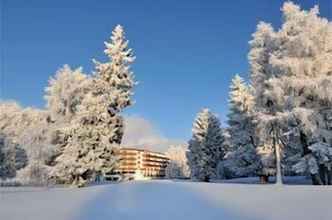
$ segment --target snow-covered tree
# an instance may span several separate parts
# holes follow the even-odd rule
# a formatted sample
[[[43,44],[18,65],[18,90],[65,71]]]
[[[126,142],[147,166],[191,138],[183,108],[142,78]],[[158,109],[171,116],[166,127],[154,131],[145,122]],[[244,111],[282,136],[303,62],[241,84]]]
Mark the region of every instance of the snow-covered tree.
[[[254,97],[250,87],[246,85],[243,79],[237,74],[232,81],[230,88],[229,101],[229,109],[228,120],[229,130],[232,137],[232,146],[242,146],[255,141],[252,138],[252,129],[250,126],[250,117],[254,110]]]
[[[0,125],[1,129],[0,131],[6,139],[5,143],[9,143],[17,148],[13,154],[17,158],[21,158],[22,160],[21,164],[26,166],[17,173],[17,177],[23,182],[29,182],[37,183],[38,180],[28,175],[21,175],[21,173],[28,173],[30,169],[30,165],[38,159],[38,164],[42,167],[44,167],[51,156],[53,147],[47,143],[49,143],[48,138],[49,125],[47,121],[47,112],[45,111],[29,108],[22,109],[19,105],[13,102],[5,102],[0,105]],[[23,155],[27,155],[29,164],[26,164],[26,157]],[[49,174],[46,171],[44,175]],[[11,147],[12,150],[15,147]]]
[[[266,91],[268,91],[267,87],[266,82],[272,75],[269,68],[269,57],[274,47],[275,38],[275,34],[273,29],[271,25],[262,22],[257,25],[257,31],[253,35],[253,39],[250,43],[251,49],[248,56],[251,69],[251,82],[254,88],[255,94],[255,100],[257,112],[258,124],[262,125],[266,125],[264,119],[270,119],[269,115],[274,114],[269,112],[265,109],[271,103],[266,100]],[[275,159],[274,152],[275,150],[271,140],[272,139],[263,140],[262,135],[266,130],[270,131],[271,128],[260,126],[261,129],[256,129],[256,137],[259,137],[259,146],[257,146],[257,152],[260,157],[261,167],[257,174],[263,178],[266,182],[269,175],[275,175]],[[272,136],[271,134],[263,136],[266,137]],[[263,133],[259,135],[258,131],[261,133]]]
[[[330,113],[331,106],[332,64],[331,60],[332,54],[332,25],[327,20],[318,16],[318,6],[309,11],[301,10],[299,6],[287,1],[282,9],[284,19],[281,29],[276,32],[269,24],[260,23],[250,43],[251,49],[249,56],[252,84],[255,89],[255,100],[259,114],[257,115],[261,149],[269,164],[273,164],[272,160],[276,160],[276,171],[279,183],[281,174],[281,160],[284,152],[290,145],[286,136],[297,136],[301,147],[298,151],[303,153],[306,159],[308,154],[319,160],[313,151],[319,145],[322,149],[315,152],[325,152],[325,143],[331,146],[330,132],[326,118]],[[319,179],[319,172],[311,173],[315,179]],[[314,144],[318,144],[314,149],[310,146]],[[317,181],[323,183],[327,181]],[[317,169],[308,169],[312,171]],[[296,166],[299,171],[299,166]]]
[[[254,98],[252,88],[248,86],[240,76],[236,75],[233,79],[230,87],[229,102],[228,127],[224,132],[226,132],[225,138],[229,143],[229,147],[225,153],[225,157],[220,166],[221,170],[217,173],[225,178],[249,176],[254,175],[258,167],[256,151],[256,144],[255,127],[253,123],[254,107]]]
[[[114,148],[117,143],[114,142],[114,138],[117,139],[117,126],[120,122],[106,123],[109,118],[106,108],[102,108],[104,102],[96,97],[88,95],[84,99],[81,108],[78,112],[78,114],[72,122],[72,126],[66,128],[67,136],[69,137],[66,144],[62,149],[61,154],[56,159],[56,166],[53,174],[60,182],[73,184],[79,186],[84,185],[87,181],[91,181],[97,175],[106,173],[112,170],[115,163]],[[119,120],[122,118],[116,118]]]
[[[45,185],[49,183],[50,163],[55,153],[55,145],[52,144],[52,133],[54,128],[52,123],[47,120],[49,116],[48,112],[44,110],[29,109],[25,109],[24,114],[31,118],[32,123],[24,130],[20,137],[20,143],[26,151],[29,159],[28,165],[23,169],[18,172],[17,177],[22,183],[37,185]]]
[[[135,58],[132,53],[132,50],[128,48],[128,42],[125,37],[124,30],[119,24],[114,30],[111,38],[111,42],[105,42],[106,48],[105,52],[109,58],[109,62],[103,63],[95,61],[96,67],[96,71],[89,85],[89,90],[84,97],[81,103],[77,107],[78,110],[72,122],[72,126],[66,128],[68,139],[67,143],[62,147],[58,157],[56,159],[56,165],[53,171],[53,176],[60,181],[77,185],[82,185],[91,180],[97,175],[103,175],[113,169],[117,159],[114,153],[117,149],[121,141],[123,134],[123,120],[120,114],[123,109],[131,105],[132,90],[135,84],[130,67]]]
[[[78,68],[73,71],[68,65],[64,65],[63,68],[59,69],[56,73],[55,77],[51,77],[49,81],[49,85],[45,89],[45,98],[47,102],[47,109],[50,113],[51,117],[53,121],[62,121],[66,120],[69,121],[73,115],[77,112],[77,108],[81,103],[83,98],[89,87],[89,79],[86,75],[82,73],[82,68]]]
[[[7,138],[3,135],[0,135],[0,179],[3,179],[12,178],[16,176],[16,172],[21,169],[27,165],[28,159],[25,150],[20,147],[19,145],[12,142]]]
[[[203,109],[197,116],[193,125],[192,133],[192,138],[189,142],[188,150],[187,154],[188,162],[191,172],[191,177],[198,180],[205,181],[209,181],[217,177],[217,166],[222,158],[224,153],[222,149],[223,139],[222,131],[219,119],[208,109]]]
[[[49,142],[56,147],[54,147],[54,153],[49,162],[52,166],[57,163],[56,159],[64,152],[66,146],[68,146],[74,132],[75,131],[71,130],[77,121],[78,113],[84,99],[90,90],[91,78],[82,73],[82,68],[78,68],[73,70],[67,65],[63,65],[65,66],[57,71],[55,77],[50,77],[49,84],[45,89],[45,98],[47,102],[47,109],[50,115],[49,121],[52,128],[50,131]],[[44,169],[35,169],[35,173],[49,170],[46,166]],[[36,167],[37,163],[33,163],[33,167]],[[55,168],[50,169],[54,171]],[[52,177],[53,173],[50,172]]]
[[[23,119],[28,117],[27,116],[22,114],[23,110],[16,102],[10,101],[6,101],[8,102],[1,102],[0,105],[0,132],[8,138],[15,142],[19,142],[19,137],[21,134],[30,123],[28,122]]]
[[[169,163],[166,168],[166,177],[169,178],[189,178],[190,176],[190,171],[187,160],[186,153],[188,149],[188,147],[183,145],[172,145],[174,146],[170,146],[166,152],[166,154],[170,160]]]
[[[296,172],[302,174],[311,174],[313,184],[318,185],[332,185],[332,174],[331,170],[332,160],[332,151],[331,124],[332,120],[331,117],[332,113],[331,108],[317,110],[316,108],[312,110],[301,108],[296,108],[293,112],[293,116],[296,121],[296,126],[292,134],[297,137],[301,150],[301,157],[293,167]]]

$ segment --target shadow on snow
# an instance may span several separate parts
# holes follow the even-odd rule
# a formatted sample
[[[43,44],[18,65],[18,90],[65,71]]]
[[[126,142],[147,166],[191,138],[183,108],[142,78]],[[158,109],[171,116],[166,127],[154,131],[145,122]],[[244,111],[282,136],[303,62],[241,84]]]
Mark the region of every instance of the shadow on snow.
[[[79,220],[104,219],[117,220],[119,219],[124,220],[134,219],[141,220],[155,219],[162,220],[178,220],[186,219],[195,220],[222,219],[229,220],[242,219],[239,213],[235,213],[229,210],[218,207],[191,189],[180,183],[174,183],[170,181],[153,181],[149,182],[131,182],[117,185],[105,186],[95,198],[83,206],[76,219]],[[247,216],[245,219],[251,220]]]

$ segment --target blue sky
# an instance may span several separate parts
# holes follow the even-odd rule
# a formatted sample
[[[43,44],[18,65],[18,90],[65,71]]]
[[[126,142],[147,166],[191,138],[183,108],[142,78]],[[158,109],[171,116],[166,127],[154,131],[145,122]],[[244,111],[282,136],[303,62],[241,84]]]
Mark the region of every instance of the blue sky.
[[[135,91],[136,104],[124,113],[141,117],[151,122],[166,138],[186,140],[190,137],[192,122],[197,112],[204,107],[208,107],[219,115],[224,122],[227,111],[227,100],[229,83],[235,73],[248,78],[248,66],[247,61],[248,43],[257,24],[261,20],[272,23],[274,27],[280,27],[282,0],[202,1],[189,0],[145,1],[97,1],[59,0],[55,1],[35,0],[1,0],[1,37],[0,42],[1,56],[0,73],[1,99],[13,99],[26,106],[44,107],[43,89],[47,84],[48,79],[62,64],[68,64],[74,67],[82,66],[87,74],[94,68],[91,59],[106,60],[103,51],[104,47],[103,42],[108,39],[115,24],[124,25],[128,38],[137,58],[133,68],[136,78],[140,82]],[[321,15],[331,20],[332,12],[331,0],[294,1],[307,10],[315,4],[320,4]]]

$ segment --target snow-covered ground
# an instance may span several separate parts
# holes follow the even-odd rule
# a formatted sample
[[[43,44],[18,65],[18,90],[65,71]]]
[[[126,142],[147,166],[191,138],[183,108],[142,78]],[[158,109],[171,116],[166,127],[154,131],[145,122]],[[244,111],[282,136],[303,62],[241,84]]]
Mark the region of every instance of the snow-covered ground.
[[[21,187],[15,188],[0,188],[0,220],[7,220],[97,220],[101,219],[114,220],[125,220],[129,219],[142,220],[181,220],[187,219],[194,220],[207,220],[211,219],[238,220],[246,219],[251,220],[315,220],[332,220],[332,187],[298,186],[287,185],[279,187],[275,185],[264,185],[223,183],[202,183],[160,180],[158,181],[136,181],[119,184],[102,185],[78,189],[62,188],[25,188]]]
[[[287,177],[282,177],[283,183],[289,185],[312,185],[311,179],[310,177],[300,176],[285,176]],[[248,177],[246,178],[237,178],[225,180],[220,180],[214,181],[217,183],[223,183],[242,184],[260,184],[259,178],[257,177]],[[269,180],[270,183],[275,183],[275,177],[270,177]]]

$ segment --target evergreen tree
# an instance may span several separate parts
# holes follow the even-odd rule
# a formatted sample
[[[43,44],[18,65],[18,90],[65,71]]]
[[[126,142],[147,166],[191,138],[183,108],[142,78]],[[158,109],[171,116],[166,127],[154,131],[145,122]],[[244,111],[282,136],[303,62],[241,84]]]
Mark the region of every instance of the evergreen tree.
[[[191,170],[191,177],[198,180],[205,181],[209,181],[217,177],[217,166],[223,156],[222,143],[223,145],[223,139],[221,126],[218,118],[207,109],[203,109],[197,116],[192,129],[193,134],[192,138],[189,142],[188,151],[187,153],[188,163]]]
[[[114,153],[117,149],[121,141],[123,134],[123,120],[119,113],[125,108],[131,105],[132,90],[135,84],[132,73],[130,69],[130,65],[134,60],[131,49],[128,48],[128,41],[125,39],[124,30],[119,24],[114,30],[111,38],[111,42],[105,42],[106,48],[105,52],[110,59],[107,63],[102,63],[95,61],[96,67],[96,71],[94,75],[91,79],[90,88],[77,108],[78,110],[75,117],[72,122],[72,126],[66,129],[68,140],[56,160],[56,165],[53,174],[55,178],[65,183],[70,183],[81,186],[92,180],[98,175],[103,175],[113,169],[116,163],[116,157]]]
[[[253,93],[250,87],[246,85],[242,78],[237,74],[232,81],[230,88],[229,101],[230,111],[229,109],[228,120],[229,130],[231,137],[232,142],[232,146],[238,147],[239,146],[244,146],[249,143],[254,144],[253,136],[253,130],[250,119],[251,116],[254,112],[254,98]]]
[[[246,85],[242,78],[237,74],[233,79],[230,87],[229,102],[230,108],[228,116],[228,124],[229,126],[226,131],[229,141],[228,140],[230,146],[225,156],[221,170],[219,174],[227,178],[234,177],[250,176],[254,175],[258,167],[256,151],[256,140],[253,121],[254,107],[254,98],[252,90],[249,86]]]

